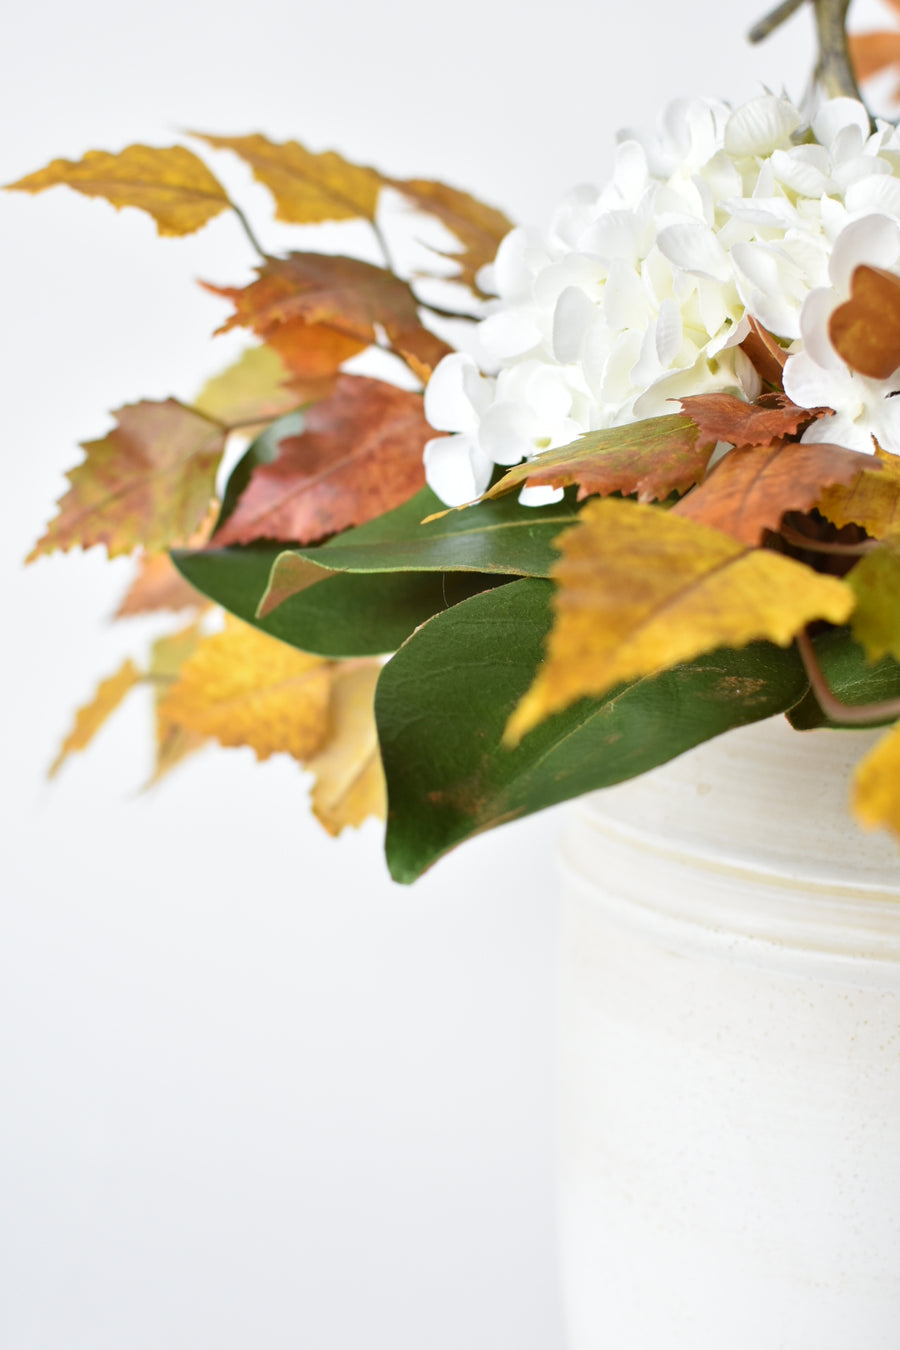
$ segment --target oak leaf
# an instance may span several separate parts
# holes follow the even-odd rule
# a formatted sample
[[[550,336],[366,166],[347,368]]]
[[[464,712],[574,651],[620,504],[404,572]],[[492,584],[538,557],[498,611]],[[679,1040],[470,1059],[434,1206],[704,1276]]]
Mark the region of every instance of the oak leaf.
[[[116,673],[101,681],[91,699],[77,711],[73,727],[65,739],[48,773],[48,777],[53,778],[70,755],[87,747],[112,713],[141,679],[141,672],[129,658],[122,665]]]
[[[817,504],[817,509],[836,526],[858,525],[874,538],[880,539],[900,529],[900,457],[878,449],[873,457],[867,457],[868,462],[855,482],[845,486],[838,484],[826,489]]]
[[[856,597],[857,604],[850,621],[853,635],[863,647],[869,660],[875,663],[888,654],[900,663],[900,535],[885,539],[883,545],[863,557],[846,578]]]
[[[262,345],[249,348],[231,365],[208,381],[191,405],[202,413],[230,426],[238,424],[250,436],[256,434],[265,424],[299,407],[304,399],[291,382],[291,372],[276,351],[270,347]]]
[[[386,181],[419,209],[438,218],[459,242],[460,250],[439,250],[442,254],[457,263],[460,270],[454,278],[479,294],[483,294],[475,279],[480,268],[494,260],[500,243],[513,227],[512,222],[499,210],[464,192],[437,181],[415,179]]]
[[[844,584],[773,552],[744,548],[726,535],[656,508],[611,498],[588,503],[578,524],[558,537],[562,556],[556,567],[555,622],[548,639],[547,658],[507,724],[505,741],[514,745],[539,722],[584,696],[600,697],[619,683],[655,674],[722,646],[737,649],[762,638],[786,647],[800,629],[816,618],[842,624],[854,606],[853,592]]]
[[[386,791],[374,714],[375,689],[382,665],[374,659],[338,663],[332,669],[329,739],[322,749],[306,762],[306,768],[316,777],[311,796],[314,813],[330,834],[337,835],[347,826],[359,826],[368,816],[384,817],[386,810]]]
[[[900,837],[900,722],[875,744],[858,765],[854,773],[852,799],[853,809],[859,821],[867,828],[874,829],[881,827],[888,828],[895,836]]]
[[[672,492],[683,493],[701,479],[715,447],[715,438],[703,437],[692,419],[682,415],[673,414],[585,434],[573,443],[543,453],[512,468],[483,496],[491,500],[522,485],[564,487],[578,483],[578,500],[593,494],[636,494],[641,502],[666,499]]]
[[[153,773],[146,787],[152,787],[186,758],[204,746],[208,739],[206,735],[183,726],[165,716],[162,710],[169,689],[177,678],[188,659],[194,654],[203,638],[203,631],[198,623],[193,623],[178,631],[160,638],[152,645],[147,677],[154,690],[155,738],[155,759]]]
[[[769,384],[774,390],[783,390],[783,373],[788,354],[781,346],[773,334],[759,324],[753,316],[748,316],[750,332],[740,345],[741,349],[750,360],[764,384]]]
[[[116,427],[102,440],[85,443],[86,459],[67,474],[72,487],[59,502],[59,511],[29,556],[29,561],[46,552],[104,544],[110,557],[131,551],[140,544],[147,552],[161,551],[171,544],[187,542],[204,520],[214,495],[216,471],[225,445],[225,431],[171,399],[161,402],[144,401],[115,411]]]
[[[829,337],[835,349],[851,369],[873,379],[886,380],[900,365],[900,277],[884,269],[863,265],[855,269],[851,277],[851,297],[832,312],[828,325]]]
[[[847,485],[854,483],[871,461],[871,457],[839,446],[781,441],[773,445],[737,448],[724,455],[705,481],[672,507],[673,514],[720,529],[745,545],[759,544],[767,530],[777,531],[785,512],[806,511],[817,504],[825,488],[836,483]]]
[[[182,667],[178,679],[159,704],[160,721],[173,723],[202,737],[210,735],[226,746],[250,746],[260,760],[283,751],[302,761],[319,751],[326,741],[329,728],[329,696],[331,679],[329,663],[316,656],[308,655],[228,616],[224,630],[203,640]]]
[[[725,392],[690,396],[680,400],[682,410],[697,425],[702,439],[727,442],[735,446],[768,446],[783,438],[794,436],[803,428],[831,410],[824,408],[807,409],[797,406],[782,393],[765,394],[752,403]]]
[[[380,515],[405,501],[424,486],[423,448],[434,432],[424,418],[422,395],[364,377],[340,375],[332,396],[312,406],[305,415],[305,431],[280,441],[277,460],[257,466],[237,507],[213,541],[218,546],[269,538],[306,544]]]
[[[118,153],[90,151],[79,161],[56,159],[44,168],[8,185],[8,189],[37,193],[53,186],[66,185],[87,196],[106,198],[116,209],[130,206],[144,210],[154,218],[159,235],[181,236],[194,232],[232,205],[224,188],[201,160],[184,146],[158,148],[135,144]]]

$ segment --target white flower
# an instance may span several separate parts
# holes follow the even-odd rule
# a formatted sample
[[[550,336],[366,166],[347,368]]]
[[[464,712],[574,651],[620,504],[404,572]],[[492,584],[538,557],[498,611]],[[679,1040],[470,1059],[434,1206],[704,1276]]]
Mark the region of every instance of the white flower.
[[[823,102],[807,128],[803,116],[786,98],[765,94],[732,111],[719,101],[692,99],[671,104],[654,134],[623,133],[611,181],[601,190],[581,185],[556,209],[545,237],[518,228],[509,235],[479,280],[497,295],[477,331],[477,363],[456,353],[440,363],[426,392],[426,414],[435,427],[455,434],[428,442],[425,471],[431,487],[451,505],[482,493],[495,465],[509,465],[575,439],[581,433],[673,411],[677,399],[693,393],[739,388],[753,398],[759,382],[740,349],[750,314],[791,347],[785,375],[788,394],[803,406],[830,405],[836,415],[816,422],[806,435],[873,450],[872,438],[900,454],[900,400],[887,397],[896,386],[852,374],[829,344],[826,325],[831,310],[847,296],[852,268],[864,261],[900,272],[900,134],[888,123],[872,131],[863,105],[845,98]]]

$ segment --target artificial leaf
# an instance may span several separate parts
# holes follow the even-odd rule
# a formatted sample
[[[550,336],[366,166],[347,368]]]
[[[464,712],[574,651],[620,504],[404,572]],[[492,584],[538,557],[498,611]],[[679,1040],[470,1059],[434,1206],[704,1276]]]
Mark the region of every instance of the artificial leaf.
[[[155,785],[169,772],[206,743],[207,736],[169,719],[162,710],[169,689],[178,677],[183,666],[195,652],[203,637],[201,625],[193,623],[183,629],[160,638],[152,645],[148,671],[148,680],[154,687],[155,733],[155,761],[152,775],[147,787]]]
[[[302,653],[231,617],[223,631],[204,639],[181,669],[179,677],[159,705],[160,718],[201,736],[213,736],[224,746],[251,746],[260,761],[277,752],[287,752],[301,761],[316,753],[327,740],[330,668],[320,657]]]
[[[100,682],[92,698],[77,711],[74,726],[65,739],[48,773],[48,777],[54,777],[70,754],[86,748],[111,714],[135,685],[141,681],[141,672],[130,659],[125,661],[116,673]]]
[[[782,393],[764,394],[752,404],[724,391],[707,394],[690,396],[680,400],[682,410],[697,426],[702,440],[723,441],[736,446],[768,446],[784,438],[794,436],[800,430],[830,410],[823,408],[810,409],[798,407]]]
[[[900,529],[900,457],[878,449],[855,481],[848,486],[834,485],[824,490],[816,508],[838,528],[856,524],[877,540]]]
[[[288,367],[301,377],[320,376],[333,372],[345,360],[377,341],[382,331],[392,350],[402,357],[414,356],[420,370],[430,371],[450,348],[419,321],[418,303],[409,285],[385,269],[351,257],[293,252],[283,258],[267,259],[258,270],[258,279],[242,289],[207,285],[207,289],[233,300],[236,312],[218,331],[226,331],[236,326],[249,327],[278,352]]]
[[[561,558],[553,573],[557,581],[556,622],[548,640],[548,658],[510,720],[506,735],[512,745],[543,719],[583,696],[600,696],[619,683],[656,673],[721,646],[740,648],[759,638],[784,646],[814,618],[841,624],[853,609],[853,594],[844,583],[770,551],[744,548],[722,533],[655,508],[610,498],[586,505],[579,524],[560,535]]]
[[[851,62],[857,79],[861,82],[869,79],[881,71],[895,66],[900,67],[900,33],[888,29],[848,35],[848,46]],[[900,14],[900,3],[896,0],[886,0],[896,13]],[[893,94],[895,101],[900,97],[900,84]]]
[[[666,499],[672,492],[683,493],[701,479],[715,446],[715,439],[703,438],[691,418],[677,414],[663,416],[600,431],[587,433],[568,445],[545,452],[512,468],[484,495],[484,499],[493,499],[522,485],[563,487],[578,483],[578,500],[592,494],[636,494],[641,502]]]
[[[900,838],[900,724],[896,724],[857,765],[853,781],[853,810],[859,821],[869,829],[884,827]]]
[[[388,787],[387,859],[396,881],[410,882],[456,844],[496,825],[640,774],[721,732],[785,711],[802,697],[808,685],[797,652],[758,642],[738,651],[717,651],[651,679],[640,679],[598,700],[584,699],[546,721],[512,751],[500,743],[505,723],[533,677],[551,621],[552,584],[545,580],[525,578],[441,612],[416,631],[383,669],[376,697],[376,712]]]
[[[851,617],[851,626],[854,637],[863,647],[869,660],[875,662],[888,654],[900,662],[900,535],[885,540],[883,545],[864,556],[847,576],[847,582],[856,596],[856,607]]]
[[[290,372],[276,351],[270,347],[263,345],[247,349],[231,366],[207,382],[192,404],[198,411],[227,425],[240,424],[250,434],[273,420],[297,408],[304,400],[303,393],[290,384]]]
[[[760,325],[754,317],[747,315],[750,331],[747,337],[741,342],[740,347],[751,362],[763,382],[776,390],[783,390],[783,372],[788,354],[780,345],[774,335]]]
[[[493,261],[500,243],[514,226],[501,211],[482,202],[469,194],[437,181],[416,180],[386,180],[398,191],[421,210],[438,218],[460,243],[460,251],[441,251],[460,265],[457,280],[481,294],[475,278],[481,267]]]
[[[434,432],[425,420],[421,395],[364,377],[341,375],[331,396],[306,411],[304,432],[280,441],[278,458],[272,464],[261,464],[253,471],[249,485],[214,541],[221,546],[264,538],[307,543],[378,516],[405,501],[424,485],[423,448]]]
[[[785,513],[791,511],[805,511],[816,505],[824,489],[836,483],[851,485],[871,462],[871,457],[839,446],[782,441],[763,448],[758,446],[738,448],[726,454],[703,483],[672,507],[673,514],[714,527],[749,545],[760,543],[767,530],[777,530]]]
[[[203,522],[214,494],[216,472],[226,440],[223,430],[171,399],[161,402],[142,401],[114,412],[117,425],[103,440],[85,443],[86,459],[67,475],[72,487],[59,503],[59,512],[28,558],[58,549],[105,544],[110,557],[131,551],[140,544],[149,553],[163,550],[171,544],[187,542]]]
[[[813,637],[815,654],[829,688],[842,703],[856,707],[900,698],[900,664],[886,656],[874,664],[868,660],[861,645],[855,641],[848,627],[825,630]],[[787,714],[792,726],[801,731],[845,725],[828,717],[822,710],[811,689]]]
[[[850,298],[831,313],[828,328],[830,340],[835,349],[851,369],[876,380],[887,380],[900,365],[900,277],[884,269],[863,265],[855,269],[852,276]]]
[[[90,151],[79,161],[56,159],[44,168],[9,185],[10,189],[36,193],[57,185],[68,186],[88,196],[104,198],[118,209],[129,206],[147,211],[157,223],[158,234],[179,236],[194,232],[232,205],[225,190],[201,159],[184,147],[157,148],[136,144],[118,153]]]
[[[115,618],[124,618],[163,610],[170,611],[205,608],[207,603],[203,596],[187,583],[174,566],[166,553],[143,556],[140,560],[138,572],[115,613]]]
[[[351,661],[333,667],[329,710],[331,731],[326,745],[306,763],[306,768],[316,777],[311,796],[314,813],[330,834],[337,835],[347,826],[357,826],[370,816],[383,818],[385,814],[385,787],[374,716],[374,696],[382,663],[375,661]]]

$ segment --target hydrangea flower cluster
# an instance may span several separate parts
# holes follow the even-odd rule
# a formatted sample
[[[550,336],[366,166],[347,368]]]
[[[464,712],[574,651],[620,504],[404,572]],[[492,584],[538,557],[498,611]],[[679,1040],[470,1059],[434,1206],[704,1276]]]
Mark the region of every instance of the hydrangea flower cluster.
[[[829,313],[848,296],[852,271],[862,262],[900,272],[900,132],[887,122],[872,131],[865,107],[847,97],[825,101],[808,124],[789,99],[766,94],[732,110],[720,102],[691,99],[671,104],[653,136],[629,131],[620,137],[612,180],[603,190],[580,186],[557,208],[545,239],[521,228],[507,236],[481,282],[495,296],[477,330],[475,357],[456,352],[441,361],[426,390],[426,415],[436,430],[453,433],[429,441],[425,451],[426,476],[432,489],[450,506],[470,501],[486,489],[495,465],[510,465],[592,431],[674,411],[686,395],[737,388],[752,399],[759,391],[759,378],[740,348],[751,315],[788,347],[785,392],[802,407],[829,406],[835,413],[814,423],[803,437],[872,452],[875,443],[900,455],[900,372],[883,382],[851,372],[828,341]],[[549,489],[524,489],[522,500],[537,504],[555,494]]]

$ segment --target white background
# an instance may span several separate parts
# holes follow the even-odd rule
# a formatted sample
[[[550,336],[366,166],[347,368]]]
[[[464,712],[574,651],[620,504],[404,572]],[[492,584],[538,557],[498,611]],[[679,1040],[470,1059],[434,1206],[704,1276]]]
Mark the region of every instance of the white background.
[[[224,307],[192,284],[197,276],[239,285],[254,260],[234,221],[224,216],[188,241],[159,240],[149,219],[60,191],[0,197],[2,328],[3,775],[0,938],[0,1350],[556,1350],[562,1343],[553,1236],[553,1096],[554,840],[558,811],[474,841],[409,891],[388,882],[376,826],[331,842],[308,816],[304,778],[289,760],[257,766],[250,751],[204,752],[151,795],[138,795],[149,768],[149,712],[138,696],[50,788],[42,777],[79,701],[129,653],[141,654],[153,624],[108,625],[132,565],[93,552],[20,564],[59,496],[78,441],[105,433],[108,409],[141,397],[189,396],[235,349],[208,341]],[[171,140],[179,127],[297,138],[402,176],[439,176],[538,223],[571,183],[607,174],[616,127],[651,120],[666,99],[692,91],[740,101],[766,84],[801,96],[810,62],[808,13],[757,52],[742,43],[754,9],[690,0],[624,4],[482,0],[309,3],[158,0],[137,10],[105,0],[37,0],[6,15],[0,64],[1,176],[7,183],[59,156]],[[272,226],[268,198],[228,156],[215,161],[271,248],[289,237]]]

